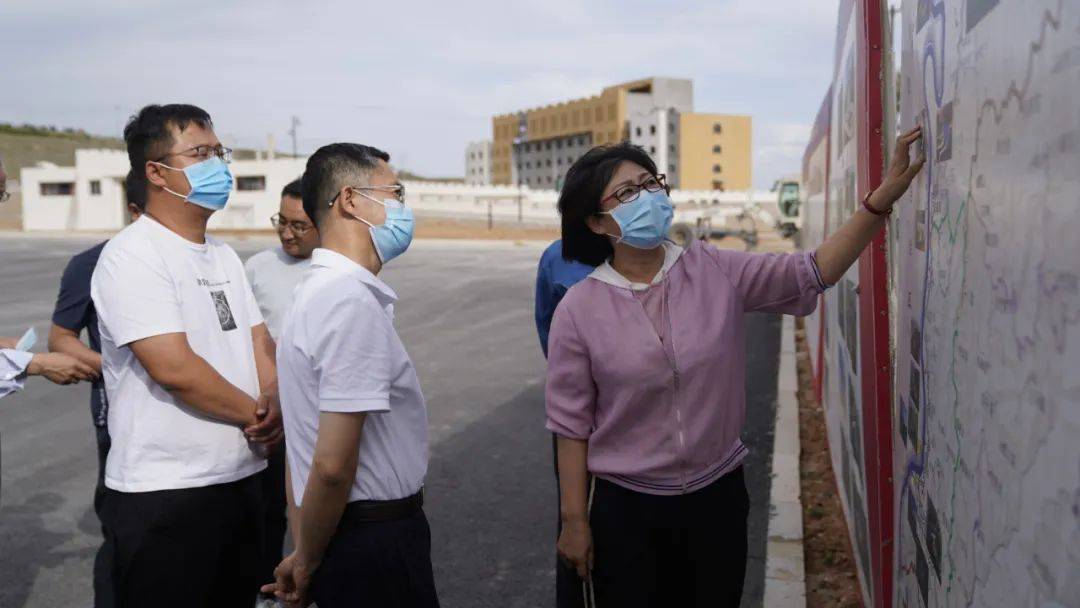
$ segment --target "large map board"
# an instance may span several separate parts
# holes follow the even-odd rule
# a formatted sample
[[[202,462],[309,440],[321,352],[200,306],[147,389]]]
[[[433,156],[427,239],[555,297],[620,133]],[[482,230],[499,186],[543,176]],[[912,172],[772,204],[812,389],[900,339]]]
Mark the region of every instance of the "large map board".
[[[884,241],[880,236],[825,295],[821,313],[823,319],[821,389],[832,460],[866,606],[884,606],[891,586],[892,536],[891,461],[887,318]],[[876,185],[881,175],[881,91],[872,87],[880,68],[880,12],[867,7],[877,5],[869,0],[846,0],[840,3],[833,82],[829,99],[826,167],[825,218],[806,218],[812,230],[820,223],[829,235],[856,212],[860,198]],[[808,148],[810,160],[820,151]],[[821,208],[811,203],[809,213]]]
[[[894,400],[895,606],[1080,607],[1080,3],[1073,0],[905,0],[902,5],[900,100],[900,126],[924,125],[928,163],[899,207],[891,225],[895,331]]]
[[[815,247],[858,209],[858,199],[880,182],[894,128],[924,127],[928,164],[892,214],[885,242],[877,239],[823,299],[822,307],[806,327],[825,412],[832,458],[866,606],[1080,607],[1080,2],[1073,0],[901,0],[898,63],[881,56],[889,13],[881,0],[841,0],[837,30],[835,75],[804,156],[804,247]]]

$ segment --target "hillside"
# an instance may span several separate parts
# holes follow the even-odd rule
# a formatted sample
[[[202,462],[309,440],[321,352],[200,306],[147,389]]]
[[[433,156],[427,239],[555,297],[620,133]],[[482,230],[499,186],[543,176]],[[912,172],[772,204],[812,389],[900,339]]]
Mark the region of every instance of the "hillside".
[[[124,141],[119,138],[92,135],[80,130],[22,125],[16,126],[0,122],[0,152],[9,180],[18,180],[21,168],[44,161],[63,166],[72,166],[75,161],[75,150],[89,148],[124,150]],[[21,215],[22,199],[21,194],[17,193],[8,202],[0,205],[0,229],[20,229],[22,225]],[[255,157],[255,150],[244,149],[234,152],[237,159],[250,159]]]
[[[75,129],[60,129],[30,125],[14,125],[0,122],[0,152],[9,180],[19,180],[20,169],[45,161],[61,166],[73,166],[76,149],[97,148],[124,150],[124,141],[119,138],[94,135]],[[0,205],[0,229],[22,229],[22,196],[17,191],[8,202]],[[401,178],[411,180],[461,182],[462,178],[444,178],[434,179],[416,175],[406,170],[400,170]],[[255,159],[255,149],[237,149],[233,155],[237,160]],[[279,152],[278,156],[284,157],[288,155]]]

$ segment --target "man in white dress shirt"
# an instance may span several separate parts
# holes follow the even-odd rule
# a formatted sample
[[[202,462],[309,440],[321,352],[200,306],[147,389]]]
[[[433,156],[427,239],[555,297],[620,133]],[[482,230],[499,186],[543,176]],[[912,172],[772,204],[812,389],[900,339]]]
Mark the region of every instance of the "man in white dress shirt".
[[[376,276],[386,263],[406,250],[414,233],[412,213],[404,204],[404,191],[382,150],[356,144],[333,144],[319,149],[308,161],[303,180],[303,205],[319,231],[323,247],[314,250],[311,268],[297,289],[295,302],[284,323],[278,350],[283,416],[285,420],[290,521],[296,549],[276,570],[277,583],[263,587],[294,603],[312,599],[322,608],[357,606],[438,607],[430,556],[430,530],[422,508],[422,489],[429,459],[426,407],[414,367],[393,325],[395,292]]]

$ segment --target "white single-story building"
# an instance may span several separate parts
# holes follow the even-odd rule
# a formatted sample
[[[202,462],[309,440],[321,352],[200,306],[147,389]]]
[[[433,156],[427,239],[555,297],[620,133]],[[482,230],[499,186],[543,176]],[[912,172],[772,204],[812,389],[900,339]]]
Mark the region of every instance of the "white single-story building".
[[[114,150],[82,149],[76,151],[75,167],[62,167],[46,162],[22,169],[23,229],[27,231],[113,231],[123,227],[126,216],[123,182],[129,168],[126,152]],[[481,185],[408,180],[405,184],[408,204],[420,216],[478,220],[491,219],[500,223],[517,222],[538,225],[556,225],[559,221],[556,207],[558,192],[554,190],[533,190],[528,187]],[[307,158],[266,158],[235,160],[229,165],[234,178],[234,190],[225,209],[214,214],[209,223],[210,229],[251,230],[270,230],[270,217],[277,212],[282,188],[303,173]],[[768,192],[749,192],[683,191],[672,191],[672,198],[677,207],[686,206],[699,210],[712,205],[739,206],[752,201],[767,205],[776,198]]]

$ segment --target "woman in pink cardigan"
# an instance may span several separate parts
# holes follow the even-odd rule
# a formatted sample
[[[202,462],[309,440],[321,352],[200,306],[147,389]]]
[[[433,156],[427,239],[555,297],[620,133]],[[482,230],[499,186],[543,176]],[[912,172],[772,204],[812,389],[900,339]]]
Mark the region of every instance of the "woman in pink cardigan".
[[[759,254],[722,250],[697,241],[684,250],[665,240],[673,212],[664,177],[643,149],[626,143],[592,149],[570,168],[559,200],[564,258],[598,267],[590,276],[570,289],[556,311],[551,325],[546,393],[547,428],[557,435],[561,522],[557,551],[581,576],[587,602],[621,608],[640,606],[739,606],[745,569],[748,501],[741,464],[748,450],[739,439],[745,417],[743,312],[759,310],[805,316],[814,309],[819,294],[840,277],[882,227],[886,216],[920,169],[924,159],[910,162],[908,148],[922,135],[919,127],[901,136],[886,180],[862,202],[862,208],[814,252]]]

